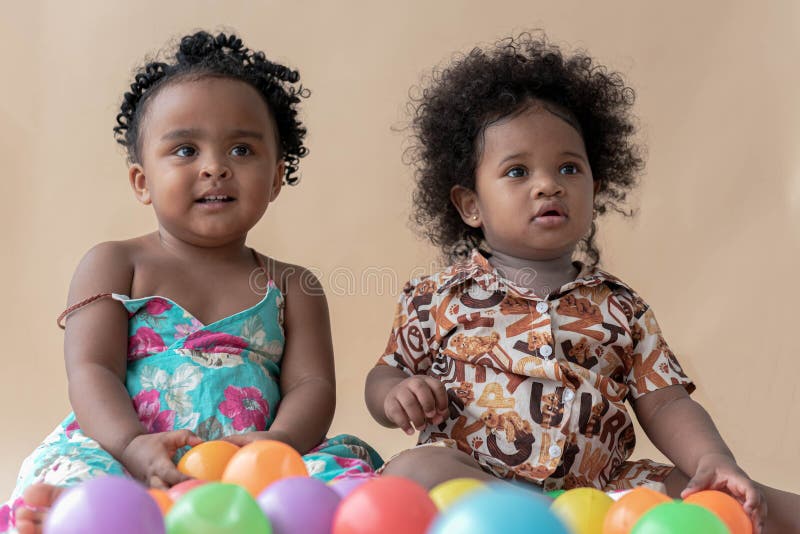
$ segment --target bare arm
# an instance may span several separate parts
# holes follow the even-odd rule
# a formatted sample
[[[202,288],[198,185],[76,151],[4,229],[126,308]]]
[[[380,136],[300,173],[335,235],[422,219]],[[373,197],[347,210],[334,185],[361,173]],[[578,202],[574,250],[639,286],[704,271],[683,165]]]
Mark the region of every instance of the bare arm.
[[[766,502],[761,490],[738,465],[732,453],[723,440],[706,410],[690,398],[682,386],[671,386],[645,394],[633,402],[634,409],[643,429],[651,440],[690,480],[681,494],[683,498],[703,489],[714,489],[726,491],[741,501],[756,527],[756,532],[760,532],[766,513]]]
[[[127,312],[119,303],[109,299],[101,299],[74,312],[67,318],[64,345],[65,361],[68,380],[69,398],[79,424],[86,435],[94,439],[117,459],[121,460],[123,451],[133,438],[146,432],[134,410],[125,385],[127,342]],[[72,304],[95,294],[108,292],[129,293],[134,269],[123,246],[115,243],[103,243],[90,250],[81,261],[73,277],[67,301]]]
[[[111,299],[100,299],[76,311],[67,319],[65,337],[65,357],[70,401],[81,429],[124,465],[134,476],[153,486],[165,487],[189,478],[177,470],[171,459],[175,452],[182,447],[196,445],[202,441],[188,430],[149,434],[139,420],[125,385],[127,361],[128,316],[124,307]],[[93,248],[83,259],[76,270],[69,292],[69,303],[75,303],[86,297],[107,292],[126,293],[130,291],[133,269],[126,246],[118,243],[104,243]]]
[[[326,298],[318,280],[307,270],[292,266],[284,266],[279,275],[285,297],[284,325],[285,343],[280,376],[281,399],[276,416],[270,428],[265,432],[253,432],[225,437],[227,441],[242,445],[258,439],[275,439],[286,442],[303,455],[321,442],[329,429],[334,414],[336,401],[335,372],[329,314]]]
[[[696,473],[699,459],[704,456],[714,454],[725,456],[735,462],[734,456],[723,440],[706,410],[689,396],[684,387],[676,385],[657,390],[646,394],[633,401],[633,407],[640,424],[653,444],[673,462],[684,473],[691,477]]]

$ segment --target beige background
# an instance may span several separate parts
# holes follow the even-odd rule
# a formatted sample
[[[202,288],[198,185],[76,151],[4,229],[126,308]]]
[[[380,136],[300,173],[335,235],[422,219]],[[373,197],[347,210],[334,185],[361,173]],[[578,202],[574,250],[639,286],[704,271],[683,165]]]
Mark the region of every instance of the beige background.
[[[340,403],[332,431],[359,434],[388,455],[411,443],[401,432],[383,429],[370,420],[361,398],[364,376],[385,346],[398,287],[415,270],[429,270],[436,252],[414,237],[407,224],[412,173],[401,163],[404,111],[408,90],[429,68],[457,51],[526,28],[544,27],[555,42],[586,47],[602,62],[622,71],[638,93],[637,113],[649,152],[648,171],[634,200],[641,212],[634,221],[610,218],[603,222],[601,240],[606,268],[631,283],[653,306],[670,343],[699,387],[695,397],[707,407],[746,470],[763,482],[800,493],[800,356],[797,343],[800,251],[800,104],[796,96],[800,80],[800,4],[793,0],[758,3],[750,1],[517,1],[303,2],[138,1],[134,2],[4,1],[0,26],[3,82],[0,86],[0,158],[3,184],[1,280],[5,281],[0,312],[3,363],[0,367],[0,497],[10,493],[20,461],[69,410],[61,351],[62,334],[53,320],[63,307],[72,270],[83,253],[96,242],[139,235],[155,228],[152,212],[136,203],[127,186],[124,158],[111,136],[114,114],[132,68],[170,38],[197,28],[236,28],[248,45],[299,68],[313,95],[304,108],[311,154],[302,164],[303,183],[285,191],[251,235],[250,243],[271,255],[318,269],[329,293],[337,357]],[[644,439],[636,454],[660,457]]]

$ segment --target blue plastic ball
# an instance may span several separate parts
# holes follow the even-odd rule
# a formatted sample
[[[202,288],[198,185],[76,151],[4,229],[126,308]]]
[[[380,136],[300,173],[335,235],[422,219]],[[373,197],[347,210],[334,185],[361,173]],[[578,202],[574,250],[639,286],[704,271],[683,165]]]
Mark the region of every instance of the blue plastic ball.
[[[484,489],[474,491],[454,504],[438,517],[427,534],[472,534],[476,533],[487,534],[569,534],[568,529],[558,517],[549,509],[550,501],[537,493],[508,486],[491,485]]]

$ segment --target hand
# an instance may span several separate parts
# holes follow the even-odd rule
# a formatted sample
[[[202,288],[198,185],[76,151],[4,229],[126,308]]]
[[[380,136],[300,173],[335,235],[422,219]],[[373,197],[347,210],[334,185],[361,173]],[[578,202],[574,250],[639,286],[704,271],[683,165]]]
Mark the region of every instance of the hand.
[[[723,454],[709,454],[700,458],[695,474],[689,481],[686,488],[681,492],[681,498],[685,498],[694,493],[708,489],[720,490],[730,494],[743,503],[745,512],[749,514],[754,528],[754,534],[760,534],[767,514],[767,506],[766,501],[758,485],[739,467],[731,456]]]
[[[222,438],[223,441],[229,442],[241,447],[255,441],[264,440],[272,440],[279,441],[291,446],[296,449],[288,433],[277,430],[271,430],[269,431],[257,431],[232,435]]]
[[[191,478],[177,470],[172,458],[179,449],[186,446],[197,446],[203,441],[189,430],[172,431],[147,434],[141,434],[133,438],[123,451],[120,459],[124,466],[133,476],[151,487],[165,489]]]
[[[385,399],[383,408],[387,418],[409,435],[414,435],[414,428],[421,431],[428,423],[438,424],[445,420],[448,414],[448,399],[444,384],[435,378],[424,375],[415,375],[403,380],[390,389]]]

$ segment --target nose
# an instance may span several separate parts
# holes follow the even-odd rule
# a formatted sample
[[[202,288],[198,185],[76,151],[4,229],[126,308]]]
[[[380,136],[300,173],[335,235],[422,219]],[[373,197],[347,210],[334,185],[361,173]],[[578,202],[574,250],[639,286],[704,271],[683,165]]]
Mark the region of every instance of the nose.
[[[227,179],[232,175],[231,171],[224,159],[217,156],[211,156],[204,161],[200,173],[202,178],[207,178]]]
[[[532,183],[533,183],[531,193],[534,198],[557,196],[561,196],[564,192],[564,188],[560,179],[560,175],[545,171],[534,173]]]

